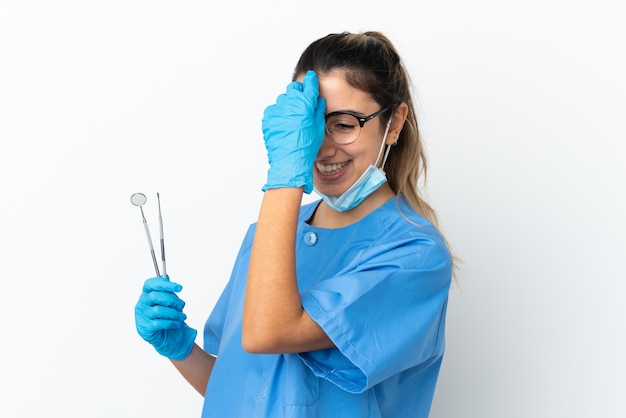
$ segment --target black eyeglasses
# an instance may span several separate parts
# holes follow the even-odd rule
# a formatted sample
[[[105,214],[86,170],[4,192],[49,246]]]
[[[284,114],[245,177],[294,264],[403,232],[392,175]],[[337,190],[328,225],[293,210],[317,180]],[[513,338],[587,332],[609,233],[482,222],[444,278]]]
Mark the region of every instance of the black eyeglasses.
[[[332,112],[325,116],[326,124],[326,132],[334,143],[345,145],[353,143],[359,138],[361,130],[365,123],[380,115],[390,108],[386,107],[368,116],[364,117],[350,112],[342,111]]]

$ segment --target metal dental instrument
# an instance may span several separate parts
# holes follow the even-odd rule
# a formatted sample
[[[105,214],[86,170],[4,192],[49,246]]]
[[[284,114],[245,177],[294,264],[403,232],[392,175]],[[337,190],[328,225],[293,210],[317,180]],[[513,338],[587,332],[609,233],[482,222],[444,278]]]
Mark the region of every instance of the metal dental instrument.
[[[161,256],[162,264],[163,276],[167,276],[166,264],[165,257],[164,236],[163,229],[163,224],[161,212],[160,197],[159,193],[157,193],[158,208],[158,212],[160,232],[160,242]]]
[[[134,206],[138,206],[140,209],[143,223],[147,238],[152,259],[154,266],[155,271],[157,276],[161,276],[155,254],[151,236],[147,222],[144,213],[142,206],[147,202],[146,196],[142,193],[136,193],[131,196],[131,202]],[[159,203],[159,216],[160,232],[161,248],[161,252],[164,274],[165,276],[165,262],[164,245],[163,230],[161,214],[160,207],[160,202],[159,195],[157,192],[157,196]]]

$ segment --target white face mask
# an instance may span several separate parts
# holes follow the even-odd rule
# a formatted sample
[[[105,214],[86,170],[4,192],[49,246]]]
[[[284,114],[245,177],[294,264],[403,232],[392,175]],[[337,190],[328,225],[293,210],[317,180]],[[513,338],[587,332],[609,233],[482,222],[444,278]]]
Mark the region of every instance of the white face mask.
[[[375,161],[363,173],[351,187],[339,196],[329,196],[319,192],[314,186],[314,191],[323,199],[328,206],[337,211],[342,212],[350,210],[358,205],[372,193],[387,181],[383,168],[390,150],[390,145],[387,146],[381,168],[374,166],[379,159],[383,150],[391,122],[391,118],[387,124],[380,149]]]

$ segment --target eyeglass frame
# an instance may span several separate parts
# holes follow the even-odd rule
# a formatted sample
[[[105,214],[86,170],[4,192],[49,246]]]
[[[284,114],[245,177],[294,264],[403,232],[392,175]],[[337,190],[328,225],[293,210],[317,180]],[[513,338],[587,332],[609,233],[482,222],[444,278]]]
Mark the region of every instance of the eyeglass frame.
[[[369,121],[382,114],[391,108],[391,106],[387,106],[370,115],[364,117],[354,113],[346,111],[336,111],[325,115],[325,124],[330,117],[338,115],[349,115],[355,117],[357,120],[361,129],[363,128],[365,123]],[[331,134],[325,125],[325,132],[330,136],[331,140],[339,145],[348,145],[356,142],[360,136],[360,132],[353,141],[344,143],[339,143],[334,140]]]

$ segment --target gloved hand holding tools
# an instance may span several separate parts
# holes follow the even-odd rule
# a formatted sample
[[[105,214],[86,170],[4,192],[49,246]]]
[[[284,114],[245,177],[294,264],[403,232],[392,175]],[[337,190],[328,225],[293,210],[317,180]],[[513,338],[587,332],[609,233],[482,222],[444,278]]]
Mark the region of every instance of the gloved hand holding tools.
[[[142,338],[154,346],[158,353],[172,360],[183,360],[188,356],[192,349],[197,333],[196,329],[190,328],[184,321],[188,317],[181,311],[186,303],[175,294],[182,290],[182,286],[169,280],[169,276],[153,277],[145,281],[142,293],[135,307],[135,319],[137,331]]]

